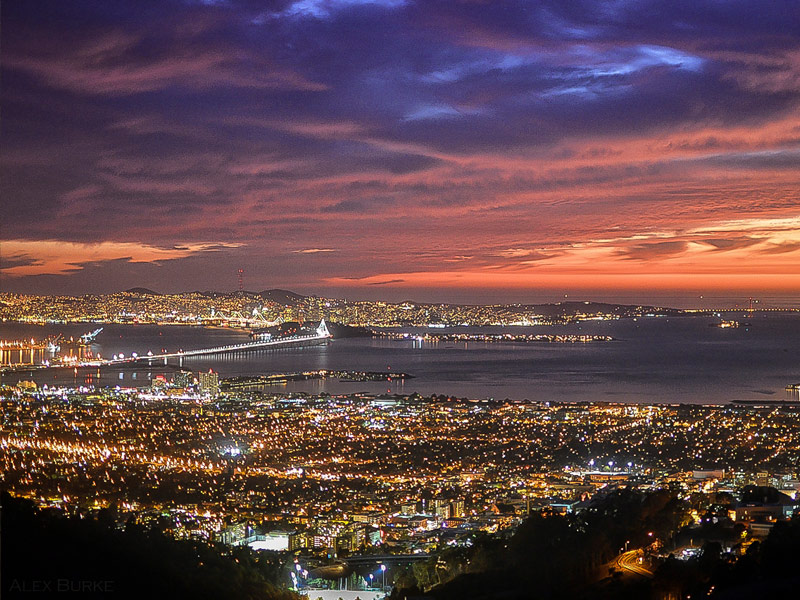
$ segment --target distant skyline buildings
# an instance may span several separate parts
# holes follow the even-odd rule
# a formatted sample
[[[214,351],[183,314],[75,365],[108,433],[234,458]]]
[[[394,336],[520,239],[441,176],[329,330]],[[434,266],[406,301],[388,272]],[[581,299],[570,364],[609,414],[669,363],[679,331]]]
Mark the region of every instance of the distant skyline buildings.
[[[49,295],[0,293],[0,319],[24,322],[161,322],[216,325],[222,322],[239,326],[261,327],[276,320],[317,322],[326,319],[345,324],[395,326],[401,323],[427,324],[440,322],[455,325],[472,324],[531,325],[540,320],[537,316],[554,314],[548,307],[562,314],[615,315],[619,317],[643,316],[657,309],[665,315],[685,310],[691,313],[712,313],[720,311],[799,311],[800,307],[791,297],[771,296],[752,297],[732,296],[627,296],[619,292],[610,297],[537,293],[537,297],[508,298],[509,292],[492,295],[482,302],[472,289],[464,299],[453,300],[406,297],[400,301],[378,295],[372,299],[311,293],[304,295],[285,289],[220,291],[209,290],[174,293],[162,293],[142,286],[109,294]],[[439,294],[454,295],[454,290],[438,290]],[[432,318],[427,307],[436,309]],[[538,308],[545,312],[529,312]]]
[[[545,302],[566,298],[699,306],[708,297],[743,303],[751,296],[773,305],[800,305],[800,16],[796,2],[697,2],[677,8],[665,2],[415,2],[403,0],[216,2],[174,0],[112,3],[43,1],[2,3],[3,144],[0,154],[0,291],[45,294],[108,293],[141,286],[164,292],[281,288],[328,297],[470,303]]]

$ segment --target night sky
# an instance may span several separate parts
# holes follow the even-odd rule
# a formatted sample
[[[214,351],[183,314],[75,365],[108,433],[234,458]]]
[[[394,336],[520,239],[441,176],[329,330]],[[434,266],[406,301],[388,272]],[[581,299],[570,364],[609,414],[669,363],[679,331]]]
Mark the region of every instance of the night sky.
[[[162,292],[236,289],[239,267],[250,291],[274,287],[345,297],[477,302],[534,301],[568,297],[675,299],[760,296],[800,303],[800,1],[741,1],[480,2],[388,0],[304,0],[295,2],[3,0],[2,7],[2,290],[41,293],[111,292],[142,285]]]

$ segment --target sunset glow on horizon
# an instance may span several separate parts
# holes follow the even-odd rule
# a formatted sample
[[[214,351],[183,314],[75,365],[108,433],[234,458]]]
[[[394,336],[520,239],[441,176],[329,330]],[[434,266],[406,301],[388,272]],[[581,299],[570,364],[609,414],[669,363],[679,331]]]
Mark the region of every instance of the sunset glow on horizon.
[[[393,300],[521,301],[577,292],[607,297],[773,296],[800,306],[800,5],[794,2],[701,2],[679,6],[666,2],[421,2],[385,0],[239,2],[234,0],[94,4],[90,2],[3,3],[3,101],[1,280],[2,291],[45,294],[109,292],[140,286],[164,292],[236,289],[238,269],[243,269],[246,289],[286,288],[300,292]]]

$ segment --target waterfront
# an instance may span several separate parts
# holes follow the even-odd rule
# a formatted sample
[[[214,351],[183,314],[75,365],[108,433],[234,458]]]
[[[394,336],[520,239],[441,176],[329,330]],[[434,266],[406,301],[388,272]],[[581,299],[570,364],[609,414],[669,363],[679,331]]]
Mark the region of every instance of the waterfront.
[[[800,379],[800,315],[756,312],[752,315],[738,315],[741,327],[724,329],[710,326],[720,320],[713,317],[663,317],[580,322],[562,326],[461,328],[439,329],[437,333],[462,332],[605,335],[613,337],[614,341],[593,343],[499,343],[352,338],[336,339],[327,345],[183,359],[183,366],[194,371],[213,369],[223,377],[318,370],[401,371],[415,376],[413,380],[390,382],[351,382],[328,379],[289,382],[270,388],[274,391],[402,393],[444,394],[473,398],[558,401],[606,401],[668,403],[725,403],[731,400],[789,399],[785,386]],[[117,353],[188,350],[247,341],[247,333],[236,329],[146,325],[107,325],[92,349],[107,358]],[[51,335],[77,336],[95,327],[89,324],[27,325],[7,322],[0,325],[2,339],[41,338]],[[130,369],[93,371],[91,383],[103,385],[146,386],[158,370]],[[86,384],[86,372],[63,370],[34,374],[37,383]],[[30,374],[22,373],[4,377],[3,382],[32,378]],[[426,328],[403,329],[418,336],[425,333]]]

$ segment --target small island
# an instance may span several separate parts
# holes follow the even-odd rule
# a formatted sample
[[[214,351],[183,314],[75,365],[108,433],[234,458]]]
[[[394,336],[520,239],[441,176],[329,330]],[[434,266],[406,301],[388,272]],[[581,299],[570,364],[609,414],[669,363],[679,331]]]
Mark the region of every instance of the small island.
[[[241,376],[224,379],[221,383],[221,387],[226,390],[238,390],[264,386],[285,384],[289,382],[309,380],[337,379],[341,382],[364,382],[393,381],[409,379],[414,379],[413,375],[400,372],[392,372],[321,370],[304,372],[271,374],[252,376]]]

